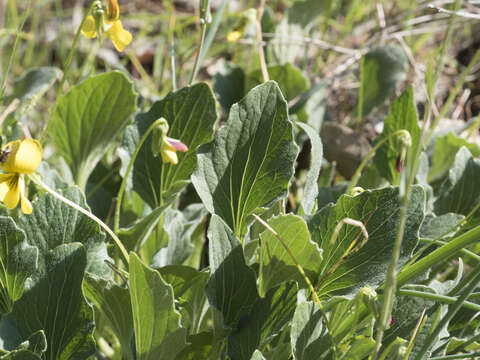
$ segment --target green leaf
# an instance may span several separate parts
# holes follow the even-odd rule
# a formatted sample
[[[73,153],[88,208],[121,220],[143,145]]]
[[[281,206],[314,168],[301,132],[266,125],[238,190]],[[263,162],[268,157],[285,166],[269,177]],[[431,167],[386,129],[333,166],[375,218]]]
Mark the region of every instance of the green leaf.
[[[29,102],[41,97],[53,84],[58,78],[61,72],[57,67],[37,67],[35,68],[31,68],[14,81],[12,97],[20,99],[23,102],[29,101]]]
[[[5,347],[10,350],[39,330],[44,330],[48,346],[43,358],[60,360],[73,359],[86,359],[95,352],[95,346],[93,336],[94,325],[93,312],[85,300],[82,291],[82,282],[87,262],[85,247],[80,243],[60,244],[52,250],[40,253],[39,267],[27,284],[22,298],[16,302],[12,312],[1,319],[0,336]]]
[[[255,350],[255,351],[252,356],[250,360],[266,360],[262,353],[258,350]]]
[[[323,147],[318,131],[308,125],[299,122],[297,124],[301,129],[305,131],[310,139],[311,146],[310,157],[310,167],[307,174],[303,191],[303,196],[301,202],[304,213],[308,215],[311,214],[314,209],[318,192],[318,185],[317,181],[319,176],[323,158]]]
[[[389,264],[399,221],[400,205],[399,189],[394,187],[375,190],[367,190],[356,196],[342,195],[336,205],[327,205],[314,215],[307,218],[307,222],[313,241],[317,242],[323,251],[323,261],[321,265],[320,277],[317,283],[319,295],[335,291],[348,295],[354,295],[357,290],[366,285],[374,287],[383,281]],[[399,261],[399,266],[405,264],[410,258],[418,240],[418,232],[424,217],[425,194],[421,186],[413,186],[410,201],[407,209],[404,236]],[[363,237],[360,228],[345,223],[340,230],[334,246],[329,244],[336,226],[341,220],[346,218],[361,221],[367,230],[369,237],[368,241],[360,247]],[[352,249],[359,250],[343,258],[349,248],[353,244]]]
[[[123,131],[130,117],[136,109],[136,95],[133,89],[133,84],[120,72],[115,71],[90,77],[74,87],[66,94],[59,98],[50,122],[49,133],[59,153],[71,168],[76,183],[84,190],[89,176],[99,161]]]
[[[2,356],[0,356],[0,359],[5,360],[42,360],[42,354],[47,350],[47,344],[45,334],[43,330],[39,330],[31,335],[28,339],[20,344],[17,349],[7,352],[4,355],[2,349]]]
[[[291,101],[308,89],[308,81],[302,73],[300,69],[290,63],[268,67],[269,79],[276,81],[282,93],[287,101]],[[249,90],[263,83],[264,82],[262,73],[260,69],[259,69],[247,75],[246,82],[246,89]]]
[[[450,236],[458,230],[460,222],[466,218],[462,215],[451,213],[447,213],[440,216],[435,216],[432,214],[426,215],[420,229],[420,237],[428,239],[436,239],[442,237]]]
[[[12,218],[8,217],[0,217],[0,261],[2,265],[0,269],[0,313],[3,314],[11,311],[14,302],[18,300],[23,294],[25,281],[37,268],[38,254],[38,249],[28,244],[25,239],[25,233],[17,227]]]
[[[286,194],[289,182],[294,172],[294,164],[298,149],[293,140],[292,124],[287,117],[286,103],[276,83],[268,82],[251,90],[241,102],[232,106],[227,124],[217,131],[213,142],[201,147],[198,154],[198,166],[192,177],[192,181],[207,210],[220,216],[235,233],[241,239],[246,231],[247,217],[260,207],[266,206]]]
[[[105,264],[105,260],[111,260],[108,255],[105,242],[105,235],[101,232],[98,224],[92,220],[66,204],[49,194],[41,194],[33,204],[33,211],[31,215],[22,215],[18,222],[18,226],[25,231],[26,237],[29,244],[37,247],[39,251],[39,269],[44,267],[44,260],[49,251],[64,243],[72,243],[76,242],[81,243],[85,246],[87,257],[87,264],[86,271],[97,276],[107,279],[111,277],[111,269]],[[58,192],[65,197],[84,208],[88,210],[83,193],[75,186]]]
[[[267,294],[265,298],[259,298],[255,303],[250,313],[240,321],[235,331],[231,333],[228,339],[228,354],[232,360],[249,360],[256,349],[262,350],[288,323],[291,319],[295,311],[297,299],[297,287],[293,281],[289,283],[285,283],[276,288],[270,290]]]
[[[227,61],[223,61],[219,64],[219,68],[214,77],[214,84],[213,88],[218,100],[218,101],[227,115],[231,106],[242,99],[245,94],[245,73],[241,68]]]
[[[145,243],[157,226],[165,210],[170,204],[166,204],[158,207],[153,210],[146,216],[137,220],[133,225],[127,228],[121,228],[118,234],[117,234],[119,238],[125,246],[128,251],[134,250],[140,247]]]
[[[245,264],[243,250],[240,242],[227,225],[218,217],[218,216],[212,215],[208,232],[209,246],[209,261],[211,273],[206,290],[207,295],[210,305],[218,309],[223,315],[223,322],[226,327],[234,327],[242,316],[248,314],[257,298],[256,279],[255,272]]]
[[[292,322],[290,334],[291,344],[295,359],[300,360],[319,359],[324,354],[330,350],[331,344],[322,322],[322,316],[317,306],[312,302],[302,302],[297,306]]]
[[[176,264],[182,264],[193,251],[193,247],[191,243],[191,238],[193,233],[197,227],[204,218],[206,214],[206,210],[202,204],[191,204],[181,211],[175,210],[170,208],[165,212],[164,229],[168,236],[168,247],[160,249],[153,257],[151,265],[154,267],[159,267]]]
[[[432,300],[425,299],[420,297],[408,296],[396,296],[394,303],[392,315],[394,322],[391,328],[386,331],[384,340],[385,348],[397,338],[410,339],[417,323],[424,309],[427,319],[425,324],[418,334],[409,358],[415,358],[419,351],[423,346],[429,334],[431,328],[436,322],[440,321],[441,316],[439,317],[437,313],[440,310],[444,315],[446,311],[437,305],[440,305]],[[434,288],[422,285],[407,285],[401,289],[421,291],[428,293],[439,294]],[[449,335],[444,331],[443,335]]]
[[[268,223],[272,228],[280,237],[293,255],[298,263],[302,266],[307,276],[313,281],[318,275],[320,269],[322,256],[317,244],[311,241],[309,232],[306,224],[304,220],[298,216],[291,214],[287,214],[271,218]],[[297,267],[294,261],[276,236],[266,229],[260,236],[261,240],[261,259],[259,277],[259,290],[260,296],[264,297],[267,291],[283,282],[291,280],[296,280],[306,287],[306,284]]]
[[[418,125],[418,118],[414,98],[413,86],[410,86],[392,103],[388,117],[384,121],[384,127],[381,135],[377,138],[377,142],[389,136],[398,130],[406,130],[410,133],[412,144],[409,150],[409,154],[416,154],[417,149],[420,144],[420,129]],[[381,175],[393,184],[399,185],[400,175],[396,167],[397,158],[401,155],[397,145],[398,136],[393,136],[383,145],[377,151],[374,158],[374,162],[378,169]],[[412,158],[410,156],[406,159]]]
[[[177,356],[174,360],[199,360],[208,359],[212,348],[213,338],[213,334],[210,332],[202,332],[187,337],[187,342],[189,343]]]
[[[156,102],[148,112],[137,115],[135,123],[127,128],[124,135],[122,147],[122,163],[126,167],[138,144],[140,139],[150,126],[157,120],[162,117],[166,119],[169,125],[168,136],[180,140],[187,145],[189,150],[185,153],[177,153],[179,162],[175,165],[162,162],[161,157],[154,157],[151,150],[151,135],[144,143],[136,159],[131,173],[133,188],[142,198],[146,202],[153,208],[172,201],[189,182],[189,178],[197,165],[196,151],[199,146],[210,141],[213,134],[213,128],[217,118],[215,100],[209,86],[203,82],[183,88],[166,96],[163,100]]]
[[[398,47],[389,45],[383,45],[373,49],[364,55],[363,64],[363,73],[361,77],[361,85],[363,89],[363,97],[362,114],[367,115],[375,108],[382,105],[395,91],[399,83],[405,79],[408,66],[407,59],[402,49]]]
[[[182,326],[191,332],[195,332],[198,328],[198,324],[202,319],[202,313],[206,299],[205,289],[209,276],[209,270],[199,271],[190,267],[179,265],[170,265],[157,269],[165,281],[172,286],[177,305],[182,315]]]
[[[480,154],[480,148],[476,143],[471,143],[464,139],[457,136],[454,133],[450,132],[444,136],[438,137],[435,142],[434,153],[433,151],[432,167],[428,176],[429,181],[434,181],[440,179],[446,174],[453,164],[458,150],[463,146],[469,150],[474,157],[478,157]]]
[[[158,272],[148,267],[142,263],[136,254],[132,252],[130,255],[130,267],[129,272],[130,288],[135,336],[137,359],[168,360],[174,359],[177,354],[186,346],[186,330],[180,326],[180,314],[175,310],[173,292],[172,287],[165,282]]]
[[[456,155],[453,165],[449,171],[447,179],[443,183],[439,192],[439,196],[434,205],[436,214],[441,215],[450,212],[458,214],[468,215],[471,210],[475,207],[480,200],[480,188],[478,185],[480,177],[480,160],[473,158],[468,148],[462,147]]]
[[[133,357],[131,346],[133,338],[133,318],[129,290],[126,288],[116,285],[113,281],[102,279],[92,275],[86,275],[83,284],[83,290],[86,297],[107,319],[114,333],[120,341],[123,353],[130,355],[129,359]]]

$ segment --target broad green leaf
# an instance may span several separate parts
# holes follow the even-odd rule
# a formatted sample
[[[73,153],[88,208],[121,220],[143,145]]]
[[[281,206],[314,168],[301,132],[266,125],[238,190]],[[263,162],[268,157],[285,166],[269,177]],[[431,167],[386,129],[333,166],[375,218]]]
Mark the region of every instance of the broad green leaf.
[[[318,131],[306,124],[300,123],[296,123],[300,128],[305,131],[310,139],[311,146],[310,157],[310,167],[307,174],[303,191],[303,195],[301,203],[305,214],[310,215],[314,209],[316,203],[316,199],[318,195],[318,183],[317,183],[323,159],[323,147]]]
[[[349,360],[362,360],[368,357],[372,352],[375,348],[375,341],[370,337],[360,335],[354,337],[346,353]]]
[[[150,268],[143,264],[134,252],[130,253],[129,269],[130,291],[134,324],[137,359],[142,360],[146,359],[157,360],[172,360],[186,345],[186,333],[185,329],[181,327],[180,314],[175,310],[173,292],[172,287],[165,282],[157,271]]]
[[[223,324],[227,327],[234,328],[241,317],[249,313],[255,301],[258,297],[257,293],[255,272],[245,264],[243,250],[240,242],[230,229],[216,214],[211,217],[208,233],[209,243],[209,261],[211,273],[207,286],[206,291],[209,302],[211,306],[217,308],[223,315]]]
[[[462,215],[451,213],[447,213],[439,216],[435,216],[432,214],[427,215],[424,220],[421,226],[420,231],[420,238],[435,239],[442,237],[450,236],[458,230],[460,223],[466,218]]]
[[[321,313],[316,305],[312,302],[302,302],[297,307],[294,314],[291,327],[290,336],[292,349],[296,360],[301,360],[318,359],[331,349],[331,342],[325,331],[323,324],[323,319]]]
[[[209,277],[209,270],[199,271],[190,267],[179,265],[170,265],[157,269],[165,281],[172,286],[176,303],[182,315],[182,326],[192,332],[197,331],[199,323],[202,319],[202,314],[206,298],[205,288]]]
[[[445,180],[440,189],[438,198],[434,204],[436,214],[440,215],[452,212],[457,214],[468,215],[471,210],[477,205],[480,200],[480,188],[478,185],[480,177],[480,160],[473,158],[471,153],[467,148],[463,147],[457,152],[453,165],[449,171],[447,179]]]
[[[87,262],[85,247],[79,243],[60,244],[52,250],[40,253],[39,267],[26,284],[24,295],[15,304],[12,312],[2,318],[0,328],[0,337],[4,342],[16,347],[20,343],[14,344],[16,339],[28,339],[35,331],[44,330],[48,346],[43,358],[55,360],[78,359],[86,359],[95,352],[95,346],[93,336],[94,325],[93,312],[82,295],[82,282]]]
[[[427,318],[426,322],[422,329],[419,331],[411,353],[409,358],[415,358],[418,352],[423,346],[429,334],[429,330],[434,324],[440,320],[441,316],[439,318],[438,311],[444,315],[446,311],[439,306],[435,301],[419,297],[409,296],[396,296],[394,303],[392,315],[394,322],[392,326],[386,331],[384,340],[385,348],[398,337],[409,340],[421,315],[424,310]],[[402,289],[421,291],[427,293],[439,294],[434,288],[422,285],[407,285]],[[442,335],[449,336],[444,330]]]
[[[89,175],[106,152],[113,144],[116,139],[123,131],[136,107],[136,95],[133,89],[133,84],[121,73],[116,71],[90,77],[74,87],[66,94],[59,98],[50,122],[49,133],[59,153],[71,168],[76,183],[83,189],[85,188]]]
[[[300,95],[293,105],[289,106],[289,114],[297,114],[299,121],[307,123],[318,132],[320,132],[326,112],[328,88],[329,84],[326,82],[318,82]],[[301,111],[303,107],[305,111]]]
[[[119,286],[110,280],[106,280],[87,274],[83,283],[83,290],[86,297],[108,320],[113,331],[119,340],[124,354],[129,354],[130,358],[133,356],[131,346],[133,338],[133,319],[131,303],[129,291],[127,288]]]
[[[169,208],[165,213],[165,218],[163,224],[164,229],[168,237],[168,247],[160,249],[153,257],[151,265],[156,268],[168,265],[182,264],[193,251],[193,247],[191,243],[191,238],[193,233],[197,227],[204,218],[206,214],[206,210],[202,204],[191,204],[181,211]]]
[[[410,133],[412,146],[408,150],[411,155],[416,154],[417,149],[420,144],[420,129],[418,125],[418,117],[414,97],[413,87],[410,86],[392,103],[389,114],[384,121],[384,127],[381,135],[377,138],[377,142],[389,136],[398,130],[406,130]],[[401,155],[398,146],[398,136],[393,136],[383,145],[377,151],[374,158],[374,162],[378,169],[381,175],[395,185],[399,185],[400,175],[396,167],[397,158]],[[412,166],[408,162],[407,166]]]
[[[215,100],[209,86],[203,82],[179,90],[168,95],[162,100],[155,103],[148,112],[137,115],[135,123],[129,126],[125,132],[121,152],[122,164],[126,167],[140,140],[151,124],[162,117],[168,121],[169,127],[168,136],[180,140],[187,145],[189,150],[185,153],[177,153],[179,162],[175,165],[162,162],[161,157],[154,157],[151,150],[151,136],[149,136],[143,145],[136,159],[131,173],[133,189],[153,208],[163,205],[169,201],[173,200],[189,181],[190,176],[197,165],[196,151],[199,146],[210,141],[213,134],[213,128],[217,118]]]
[[[258,350],[255,350],[255,351],[252,356],[250,360],[266,360],[262,353]]]
[[[407,59],[402,49],[398,47],[389,45],[383,45],[373,49],[364,55],[361,84],[363,91],[363,97],[362,114],[367,115],[375,108],[382,105],[395,91],[399,83],[405,79],[408,66]]]
[[[33,101],[37,98],[40,98],[53,84],[58,78],[61,72],[57,67],[37,67],[36,68],[32,68],[27,71],[20,77],[15,80],[13,84],[13,90],[12,97],[20,99],[23,102],[29,101],[29,102]]]
[[[269,78],[276,81],[283,95],[288,102],[300,95],[308,89],[308,81],[302,73],[300,69],[290,63],[268,67]],[[259,69],[247,75],[246,82],[246,89],[249,90],[263,83],[263,76],[261,70]]]
[[[468,142],[467,140],[457,136],[454,133],[450,132],[444,136],[438,137],[435,141],[432,163],[432,167],[428,176],[429,181],[433,181],[437,180],[445,175],[454,163],[455,157],[458,151],[462,146],[468,149],[474,157],[478,157],[480,154],[480,148],[477,144]]]
[[[218,100],[224,111],[228,114],[231,106],[242,99],[245,94],[245,73],[241,68],[227,61],[223,61],[219,64],[219,68],[214,77],[214,84],[213,88]]]
[[[168,206],[168,204],[166,205],[160,206],[151,211],[149,214],[142,218],[137,220],[133,225],[127,228],[121,228],[118,234],[119,238],[125,246],[128,251],[135,250],[142,246],[141,245],[145,243],[152,233],[156,228],[160,220],[163,213]]]
[[[248,315],[242,318],[237,327],[230,335],[228,339],[228,354],[232,360],[249,360],[256,349],[262,350],[289,322],[292,318],[295,311],[297,299],[297,287],[293,281],[289,283],[284,283],[278,287],[270,290],[267,294],[265,298],[259,298]]]
[[[346,295],[352,295],[360,288],[366,285],[374,287],[380,284],[384,279],[390,260],[399,221],[400,205],[399,189],[394,186],[382,189],[376,190],[367,190],[355,196],[344,195],[339,198],[336,205],[332,204],[326,206],[314,215],[307,218],[307,222],[312,238],[323,250],[323,259],[319,278],[317,282],[319,295],[334,292],[340,292]],[[399,261],[399,266],[405,264],[410,258],[418,240],[418,232],[424,217],[425,194],[421,186],[413,186],[409,204],[407,209],[405,231]],[[364,239],[360,228],[344,223],[333,246],[330,242],[335,228],[340,221],[346,218],[361,221],[368,232],[368,241],[362,246]],[[349,247],[353,248],[345,258]]]
[[[308,30],[313,21],[321,15],[325,15],[328,11],[330,0],[296,0],[290,8],[288,8],[280,24],[276,26],[274,41],[272,46],[267,49],[273,61],[278,64],[284,64],[289,62],[294,63],[296,58],[305,54],[304,45],[301,41],[293,41],[290,39],[301,39],[309,35]]]
[[[210,332],[202,332],[187,337],[188,344],[177,356],[174,360],[199,360],[208,359],[211,351],[213,340],[213,334]]]
[[[271,218],[268,222],[270,226],[279,236],[288,248],[290,253],[294,255],[297,263],[301,264],[307,276],[314,282],[320,269],[322,256],[317,244],[311,241],[307,225],[303,219],[298,216],[291,214],[287,214]],[[295,280],[301,283],[304,288],[306,284],[296,265],[296,264],[278,238],[267,229],[260,235],[261,241],[261,259],[259,277],[259,290],[260,296],[264,297],[267,291],[283,282],[291,280]]]
[[[17,349],[10,351],[0,350],[1,355],[0,359],[5,360],[42,360],[42,354],[47,350],[47,344],[45,334],[43,330],[39,330],[31,335],[28,339],[20,344]]]
[[[275,82],[268,82],[251,90],[242,101],[232,106],[227,124],[217,131],[213,142],[201,147],[198,154],[198,166],[192,177],[192,181],[207,210],[220,216],[239,238],[246,234],[247,217],[260,207],[266,206],[285,195],[294,170],[294,164],[298,149],[293,140],[292,124],[288,119],[286,103],[278,87]]]
[[[22,215],[18,222],[18,226],[25,231],[27,241],[30,245],[38,247],[39,253],[39,268],[43,268],[46,254],[61,244],[77,242],[84,245],[87,256],[87,264],[86,271],[92,274],[105,278],[110,278],[111,274],[110,268],[105,264],[105,260],[110,259],[107,253],[105,241],[105,235],[100,231],[100,227],[97,223],[51,195],[46,193],[39,196],[37,200],[33,203],[33,211],[31,215]],[[84,196],[77,187],[71,187],[59,192],[66,198],[87,209]]]
[[[38,249],[33,246],[29,245],[25,239],[25,233],[17,227],[12,218],[8,217],[0,217],[0,261],[2,266],[0,268],[0,313],[3,314],[11,311],[14,302],[18,300],[23,294],[25,281],[37,268],[38,254]]]

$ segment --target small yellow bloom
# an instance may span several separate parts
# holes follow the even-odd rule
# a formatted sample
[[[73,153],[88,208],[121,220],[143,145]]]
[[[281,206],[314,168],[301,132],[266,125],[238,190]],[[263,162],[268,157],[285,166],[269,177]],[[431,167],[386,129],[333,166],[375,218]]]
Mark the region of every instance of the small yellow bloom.
[[[0,199],[8,209],[13,209],[17,207],[19,200],[21,200],[21,209],[23,213],[28,214],[32,213],[32,205],[25,195],[25,189],[24,174],[32,174],[40,164],[42,157],[42,146],[37,140],[31,139],[26,139],[22,141],[18,140],[7,143],[2,149],[0,157],[0,166],[5,173],[0,173]]]
[[[235,42],[239,40],[241,38],[242,34],[240,31],[232,31],[227,34],[227,41],[231,42]]]
[[[82,26],[81,31],[82,35],[88,38],[94,38],[98,37],[97,30],[99,28],[101,32],[105,32],[110,38],[116,49],[120,52],[124,50],[127,45],[129,45],[132,40],[132,34],[128,31],[124,29],[122,23],[119,19],[120,12],[117,0],[107,0],[108,4],[106,11],[106,16],[105,20],[97,20],[102,23],[98,26],[96,18],[91,15],[87,16]],[[100,15],[100,19],[104,18]]]
[[[188,147],[179,140],[171,138],[165,136],[163,139],[161,152],[160,152],[162,159],[163,163],[171,163],[175,165],[178,163],[178,157],[176,151],[184,152],[188,151]]]

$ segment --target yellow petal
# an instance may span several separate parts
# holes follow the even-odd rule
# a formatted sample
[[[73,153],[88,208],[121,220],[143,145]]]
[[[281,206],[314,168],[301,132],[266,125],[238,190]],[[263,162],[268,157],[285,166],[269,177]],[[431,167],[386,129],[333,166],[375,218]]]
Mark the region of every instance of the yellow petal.
[[[242,34],[240,31],[233,31],[227,34],[227,41],[231,42],[235,42],[239,40],[241,38]]]
[[[4,162],[0,164],[3,170],[8,173],[29,174],[33,173],[39,165],[41,161],[43,152],[41,144],[37,140],[31,139],[24,139],[23,141],[18,140],[7,143],[2,149],[2,151],[9,151]]]
[[[22,175],[19,179],[20,198],[21,200],[21,209],[24,214],[31,214],[32,212],[32,206],[28,198],[26,198],[24,189],[25,187],[23,176]]]
[[[85,20],[81,29],[81,34],[87,38],[96,38],[97,36],[97,31],[95,20],[93,16],[89,15]]]
[[[178,158],[176,153],[175,150],[164,148],[161,152],[162,161],[165,163],[171,163],[175,165],[178,163]]]
[[[119,8],[118,1],[116,0],[107,0],[108,5],[107,8],[107,13],[106,13],[108,21],[113,21],[118,20],[120,11]]]
[[[11,175],[9,179],[5,181],[0,184],[0,193],[1,197],[0,200],[4,203],[7,208],[11,210],[16,208],[18,204],[20,195],[19,182],[19,175],[15,174],[6,174]]]
[[[115,47],[119,51],[123,51],[126,46],[132,41],[132,36],[130,32],[124,29],[120,20],[118,20],[113,22],[111,26],[107,31],[107,32]]]

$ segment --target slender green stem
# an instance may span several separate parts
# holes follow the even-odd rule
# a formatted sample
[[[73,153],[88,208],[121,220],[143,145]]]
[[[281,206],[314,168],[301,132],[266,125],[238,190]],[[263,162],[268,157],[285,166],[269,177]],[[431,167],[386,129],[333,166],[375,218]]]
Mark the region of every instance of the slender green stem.
[[[397,278],[397,286],[399,287],[405,284],[412,279],[427,271],[431,267],[439,262],[448,260],[456,256],[460,250],[480,240],[480,226],[478,226],[456,237],[447,243],[421,259],[415,263],[402,269]]]
[[[404,296],[415,297],[436,301],[440,303],[449,304],[453,304],[459,299],[456,297],[448,296],[431,293],[421,291],[413,290],[399,289],[397,293]],[[478,312],[480,311],[480,305],[469,301],[465,301],[462,305],[464,308],[472,310]]]
[[[194,67],[190,75],[189,84],[190,85],[192,84],[196,77],[198,73],[201,64],[200,59],[200,55],[205,42],[206,33],[207,27],[207,23],[205,19],[201,19],[202,22],[201,27],[201,37],[195,60]]]
[[[459,296],[457,300],[449,309],[447,313],[439,322],[435,327],[429,334],[424,344],[420,350],[416,355],[415,359],[419,360],[423,359],[426,354],[433,345],[441,331],[446,327],[449,322],[455,315],[465,302],[467,298],[473,291],[478,284],[480,280],[480,268],[478,265],[473,271],[475,275],[467,287],[466,287],[461,296]]]
[[[267,67],[264,50],[262,34],[262,29],[261,22],[264,11],[265,4],[266,0],[260,0],[260,4],[257,13],[255,25],[256,25],[256,36],[258,52],[260,65],[263,78],[264,82],[270,81],[269,80],[268,67]]]
[[[462,88],[467,76],[469,75],[473,67],[477,64],[480,59],[480,49],[478,49],[471,60],[468,65],[461,74],[459,79],[456,82],[455,88],[449,92],[449,95],[446,101],[442,107],[439,113],[436,117],[432,123],[426,136],[425,143],[428,145],[439,122],[445,116],[453,101],[459,92]]]
[[[117,198],[114,217],[114,232],[117,233],[119,232],[120,217],[120,213],[121,205],[126,186],[127,180],[136,158],[142,146],[154,128],[158,126],[162,121],[160,118],[150,125],[150,126],[147,130],[143,135],[138,144],[129,162],[125,173],[118,193]]]
[[[300,263],[297,260],[287,245],[280,236],[271,226],[258,216],[254,214],[255,219],[258,221],[269,231],[276,237],[284,248],[287,253],[295,264],[298,270],[305,281],[308,287],[312,294],[312,296],[319,309],[324,319],[332,347],[333,358],[337,360],[337,352],[336,345],[335,341],[333,337],[333,332],[329,323],[328,317],[326,315],[325,311],[311,282]]]
[[[361,124],[362,122],[363,111],[364,91],[364,85],[365,77],[364,70],[365,56],[362,56],[360,60],[360,83],[358,99],[357,112],[357,119],[356,124],[358,129]]]
[[[461,249],[460,252],[465,255],[478,262],[480,262],[480,256],[467,249]],[[430,245],[444,245],[448,243],[448,242],[440,240],[420,239],[421,242],[424,242]],[[426,246],[425,248],[421,250],[422,254],[429,246]]]
[[[106,224],[93,214],[87,210],[76,204],[55,191],[42,182],[40,178],[35,174],[30,175],[30,177],[36,184],[61,201],[85,215],[100,225],[100,227],[106,231],[112,238],[120,250],[125,259],[126,263],[129,264],[129,256],[127,251],[124,246],[120,240],[112,231]]]
[[[436,357],[432,357],[427,360],[442,360],[461,359],[471,359],[474,357],[480,356],[480,352],[470,352],[472,353],[457,354],[453,355],[449,355]]]
[[[69,70],[72,58],[78,42],[79,37],[81,33],[81,30],[86,20],[96,2],[92,2],[88,9],[85,13],[83,18],[77,30],[68,56],[66,61],[64,65],[63,73],[60,82],[57,93],[57,99],[62,94],[63,90],[63,86],[66,79],[66,76]]]
[[[356,185],[361,174],[363,170],[367,164],[375,154],[378,149],[388,141],[398,135],[405,132],[406,130],[402,129],[394,132],[377,143],[369,152],[365,157],[362,162],[358,167],[352,177],[346,192],[348,195]]]
[[[29,14],[31,1],[27,4],[27,9],[24,14],[22,20],[20,24],[16,30],[16,35],[12,51],[10,55],[6,70],[3,76],[3,80],[2,85],[0,89],[0,102],[2,101],[5,93],[7,78],[11,68],[19,43],[21,36],[22,30]],[[15,0],[12,5],[16,12]]]

